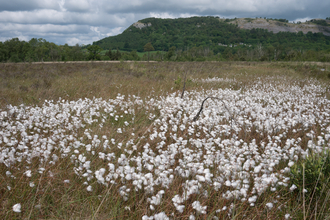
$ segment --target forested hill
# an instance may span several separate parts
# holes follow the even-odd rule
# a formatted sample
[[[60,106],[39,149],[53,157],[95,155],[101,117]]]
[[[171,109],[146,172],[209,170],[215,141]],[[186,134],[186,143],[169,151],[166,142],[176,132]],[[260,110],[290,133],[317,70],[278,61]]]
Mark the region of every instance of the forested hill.
[[[330,50],[330,36],[327,36],[320,32],[316,33],[309,32],[305,35],[302,30],[296,33],[288,32],[284,32],[274,33],[266,29],[260,28],[244,29],[234,22],[237,19],[221,19],[217,17],[192,17],[190,18],[167,19],[151,18],[147,18],[134,23],[121,34],[105,38],[99,41],[93,42],[94,45],[98,45],[104,49],[117,49],[129,51],[133,50],[142,51],[145,44],[150,42],[156,51],[168,51],[173,45],[178,49],[187,50],[193,47],[199,47],[208,48],[215,54],[223,51],[225,47],[249,47],[254,48],[258,45],[266,46],[271,46],[275,48],[288,48],[292,50]],[[321,22],[317,20],[308,21],[316,25],[325,27],[322,30],[330,32],[330,27],[329,18]],[[270,19],[280,26],[293,26],[285,19]],[[246,18],[248,23],[255,19]]]

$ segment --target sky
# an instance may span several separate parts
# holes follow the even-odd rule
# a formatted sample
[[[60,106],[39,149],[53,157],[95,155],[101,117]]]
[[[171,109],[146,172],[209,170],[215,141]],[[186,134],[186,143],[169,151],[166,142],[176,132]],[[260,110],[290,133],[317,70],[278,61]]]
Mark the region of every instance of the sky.
[[[120,34],[131,25],[139,20],[150,17],[165,18],[173,18],[199,16],[217,16],[227,18],[243,18],[247,17],[252,18],[258,17],[277,18],[284,18],[290,21],[304,21],[316,18],[323,18],[330,17],[330,0],[179,0],[161,0],[121,0],[117,1],[111,0],[0,0],[0,41],[5,41],[14,38],[18,38],[21,40],[28,41],[32,38],[42,38],[48,41],[61,45],[65,44],[72,45],[86,45],[109,36],[114,36]]]

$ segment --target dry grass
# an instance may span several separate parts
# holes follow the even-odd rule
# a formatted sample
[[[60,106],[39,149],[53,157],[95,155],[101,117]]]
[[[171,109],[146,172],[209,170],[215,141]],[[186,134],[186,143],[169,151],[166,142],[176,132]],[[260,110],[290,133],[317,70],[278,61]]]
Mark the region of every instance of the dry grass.
[[[242,62],[186,62],[182,63],[176,62],[162,62],[158,63],[154,62],[141,62],[97,63],[65,63],[33,64],[0,64],[0,108],[4,108],[8,104],[16,105],[25,104],[32,104],[37,105],[41,103],[45,100],[58,100],[59,97],[69,100],[75,100],[84,97],[88,98],[97,97],[102,97],[106,99],[115,97],[118,93],[125,94],[133,94],[143,97],[150,95],[163,95],[173,90],[178,90],[182,89],[183,82],[179,85],[174,83],[179,77],[183,79],[186,72],[188,80],[191,79],[211,77],[236,78],[238,83],[216,83],[208,85],[203,85],[204,89],[220,87],[222,88],[230,86],[235,89],[244,88],[244,86],[252,84],[258,77],[273,76],[281,77],[290,75],[293,80],[300,79],[312,76],[319,77],[326,81],[329,73],[329,64],[311,63],[313,64],[293,63],[264,63]],[[187,83],[187,90],[191,89],[200,88],[199,83]],[[328,72],[320,72],[321,68],[325,68]]]

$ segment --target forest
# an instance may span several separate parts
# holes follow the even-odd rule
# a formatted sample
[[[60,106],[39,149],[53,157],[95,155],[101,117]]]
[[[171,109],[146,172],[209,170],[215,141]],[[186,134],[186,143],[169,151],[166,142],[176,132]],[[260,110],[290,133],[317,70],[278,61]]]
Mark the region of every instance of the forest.
[[[302,31],[297,33],[285,32],[274,33],[264,29],[253,29],[249,30],[241,29],[236,25],[228,23],[235,19],[220,19],[216,17],[193,17],[189,18],[167,19],[150,18],[144,19],[138,22],[151,25],[140,29],[133,24],[121,34],[105,38],[90,45],[82,46],[78,44],[74,46],[64,45],[57,45],[40,38],[33,38],[27,42],[15,38],[0,43],[0,62],[28,62],[61,61],[104,60],[121,60],[196,61],[212,60],[245,61],[313,61],[330,62],[330,37],[323,34],[309,32],[305,35]],[[310,20],[317,25],[328,24],[325,20]],[[276,19],[285,25],[289,21],[285,19]],[[152,47],[144,47],[149,43]]]

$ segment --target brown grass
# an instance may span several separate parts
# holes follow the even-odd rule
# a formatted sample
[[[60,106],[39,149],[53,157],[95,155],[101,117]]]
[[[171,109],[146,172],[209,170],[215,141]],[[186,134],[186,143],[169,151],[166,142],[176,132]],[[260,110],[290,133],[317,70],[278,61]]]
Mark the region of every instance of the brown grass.
[[[84,63],[79,62],[75,63],[63,63],[33,64],[29,63],[19,64],[0,64],[0,108],[4,108],[7,104],[16,105],[24,104],[29,105],[31,104],[36,105],[43,103],[44,100],[57,100],[61,97],[68,100],[75,100],[81,98],[85,98],[101,97],[106,99],[115,97],[119,93],[127,95],[134,94],[143,97],[150,95],[164,95],[172,89],[180,91],[182,88],[184,75],[187,71],[187,79],[213,77],[236,78],[238,82],[230,85],[227,83],[215,83],[207,85],[203,85],[203,88],[211,87],[215,88],[220,87],[222,88],[231,86],[235,89],[241,88],[254,82],[256,78],[267,76],[276,76],[280,77],[284,75],[292,77],[293,80],[300,78],[313,76],[327,80],[327,72],[321,72],[320,69],[325,68],[329,71],[329,64],[275,63],[233,62],[186,62],[182,63],[176,62],[128,62],[104,63],[88,62]],[[187,83],[187,90],[202,87],[197,83]],[[181,85],[176,86],[175,81],[179,76],[182,80]]]

